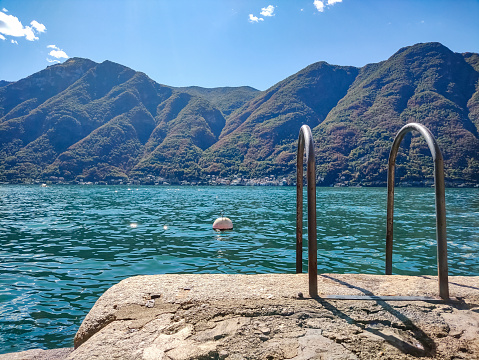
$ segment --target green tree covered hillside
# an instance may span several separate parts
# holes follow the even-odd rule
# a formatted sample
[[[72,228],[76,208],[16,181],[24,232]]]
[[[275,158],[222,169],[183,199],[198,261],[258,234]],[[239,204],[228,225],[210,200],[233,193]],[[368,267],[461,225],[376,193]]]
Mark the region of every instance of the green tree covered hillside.
[[[445,158],[446,179],[449,184],[479,184],[479,55],[472,53],[457,54],[438,43],[425,43],[403,48],[386,60],[360,68],[332,65],[322,62],[313,64],[262,92],[248,87],[206,89],[198,87],[176,88],[156,83],[144,74],[108,61],[99,64],[86,59],[73,58],[15,82],[0,82],[0,182],[20,182],[57,180],[68,181],[98,181],[115,182],[156,177],[175,182],[203,180],[212,176],[257,178],[270,175],[294,179],[297,139],[300,126],[305,123],[312,127],[316,153],[318,184],[385,185],[388,154],[396,132],[408,122],[418,122],[427,126],[437,139]],[[405,137],[398,157],[396,177],[401,182],[414,184],[432,180],[432,166],[429,151],[421,137],[413,134]]]

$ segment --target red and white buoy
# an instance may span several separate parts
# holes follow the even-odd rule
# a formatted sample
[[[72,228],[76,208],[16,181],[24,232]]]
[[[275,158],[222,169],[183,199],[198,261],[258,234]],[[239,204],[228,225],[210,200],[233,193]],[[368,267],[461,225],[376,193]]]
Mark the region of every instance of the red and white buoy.
[[[227,230],[232,230],[233,228],[233,224],[231,220],[229,218],[225,217],[222,216],[222,217],[216,219],[213,224],[213,229],[220,231]]]

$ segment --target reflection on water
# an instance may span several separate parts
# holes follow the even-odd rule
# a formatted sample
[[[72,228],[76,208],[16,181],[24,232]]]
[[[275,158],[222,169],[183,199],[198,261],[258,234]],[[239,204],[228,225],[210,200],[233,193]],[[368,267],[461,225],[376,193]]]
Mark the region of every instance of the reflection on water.
[[[295,269],[295,188],[190,187],[50,186],[0,186],[0,335],[1,353],[37,348],[53,348],[72,346],[72,339],[79,325],[98,297],[108,288],[124,278],[135,275],[171,273],[293,273]],[[384,270],[384,252],[386,212],[386,188],[317,188],[318,272],[383,274]],[[435,214],[433,189],[397,188],[396,192],[393,270],[394,274],[436,274]],[[479,248],[479,189],[446,189],[446,204],[448,233],[449,267],[451,275],[479,275],[477,255]],[[222,212],[233,220],[235,230],[219,233],[212,230],[212,223]],[[304,255],[304,272],[308,266]]]

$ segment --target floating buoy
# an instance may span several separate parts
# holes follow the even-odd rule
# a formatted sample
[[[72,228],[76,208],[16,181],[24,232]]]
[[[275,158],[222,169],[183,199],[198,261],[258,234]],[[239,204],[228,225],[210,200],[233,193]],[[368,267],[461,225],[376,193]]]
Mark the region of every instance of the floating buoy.
[[[221,231],[224,230],[229,230],[233,229],[233,224],[231,220],[229,218],[225,217],[220,217],[215,220],[213,224],[213,229]]]

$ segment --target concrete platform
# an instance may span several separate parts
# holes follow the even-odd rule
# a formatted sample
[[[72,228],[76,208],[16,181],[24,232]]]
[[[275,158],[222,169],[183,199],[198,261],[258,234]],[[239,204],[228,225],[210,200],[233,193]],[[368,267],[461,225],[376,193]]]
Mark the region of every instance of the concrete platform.
[[[304,274],[231,275],[217,274],[199,274],[195,275],[167,275],[139,276],[126,279],[109,289],[96,303],[84,320],[75,338],[75,349],[58,359],[254,359],[410,359],[420,357],[427,359],[479,359],[479,277],[449,277],[450,294],[456,302],[398,300],[394,298],[382,299],[376,296],[428,297],[437,299],[438,287],[437,278],[432,276],[388,276],[353,274],[323,274],[318,276],[319,298],[308,297],[308,276]],[[338,300],[327,297],[333,295],[349,296],[357,300]],[[18,354],[0,355],[0,360],[19,359]]]

